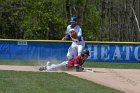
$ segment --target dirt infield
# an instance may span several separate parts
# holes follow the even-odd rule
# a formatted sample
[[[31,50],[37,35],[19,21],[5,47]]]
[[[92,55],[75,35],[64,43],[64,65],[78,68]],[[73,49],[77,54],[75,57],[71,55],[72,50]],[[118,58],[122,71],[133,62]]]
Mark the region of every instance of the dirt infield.
[[[94,68],[92,73],[91,71],[89,72],[65,72],[72,75],[77,76],[81,78],[89,80],[97,83],[103,85],[119,90],[120,90],[126,93],[140,93],[140,70],[136,69],[115,69],[99,68]],[[30,71],[39,72],[38,69],[40,67],[34,66],[14,66],[4,65],[0,65],[0,70],[6,70],[23,71]]]

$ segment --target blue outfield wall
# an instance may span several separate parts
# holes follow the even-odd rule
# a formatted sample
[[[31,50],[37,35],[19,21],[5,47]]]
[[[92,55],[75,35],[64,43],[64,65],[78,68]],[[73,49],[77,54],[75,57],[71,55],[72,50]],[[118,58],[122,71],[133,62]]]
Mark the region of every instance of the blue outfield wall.
[[[71,42],[69,41],[51,40],[15,40],[1,39],[0,42],[0,60],[52,60],[52,59],[64,61],[65,60],[67,60],[66,54],[68,49],[71,44]],[[88,49],[90,52],[90,57],[89,55],[88,61],[103,62],[140,62],[140,43],[138,42],[94,42],[86,41],[86,45],[85,49]]]

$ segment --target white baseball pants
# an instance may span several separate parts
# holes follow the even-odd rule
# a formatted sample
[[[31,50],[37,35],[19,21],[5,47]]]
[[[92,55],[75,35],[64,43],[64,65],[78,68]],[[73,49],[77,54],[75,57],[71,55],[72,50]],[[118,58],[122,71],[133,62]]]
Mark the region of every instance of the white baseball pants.
[[[78,56],[81,55],[81,53],[85,46],[85,41],[78,41],[76,42],[74,40],[68,50],[67,57],[69,61],[70,59],[72,59],[74,56],[77,56],[77,54],[78,54]],[[77,53],[78,52],[78,53]]]
[[[65,70],[67,69],[66,65],[68,61],[63,61],[62,63],[58,64],[52,64],[49,66],[47,66],[47,71],[52,71]]]

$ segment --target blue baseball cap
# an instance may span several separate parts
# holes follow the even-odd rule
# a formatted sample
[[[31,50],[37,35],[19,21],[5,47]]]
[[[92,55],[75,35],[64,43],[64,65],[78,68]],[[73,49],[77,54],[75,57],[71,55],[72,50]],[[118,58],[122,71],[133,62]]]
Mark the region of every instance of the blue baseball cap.
[[[70,22],[76,22],[77,20],[77,18],[75,17],[71,17],[70,20]]]

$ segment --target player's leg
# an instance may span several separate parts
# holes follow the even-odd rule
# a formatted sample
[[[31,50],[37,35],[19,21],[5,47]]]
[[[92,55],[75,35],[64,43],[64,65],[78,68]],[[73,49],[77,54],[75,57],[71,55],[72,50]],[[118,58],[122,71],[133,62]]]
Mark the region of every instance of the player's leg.
[[[83,48],[83,46],[82,45],[78,45],[78,56],[80,56],[82,52]]]
[[[73,57],[73,51],[71,51],[72,49],[70,46],[67,53],[67,56],[68,60],[72,59]]]
[[[80,56],[82,51],[83,51],[83,50],[85,46],[85,42],[83,41],[82,43],[81,41],[79,45],[77,45],[78,49],[78,56]]]
[[[47,66],[50,66],[51,64],[51,62],[49,61],[45,63],[47,64],[45,65],[40,67],[39,70],[40,71],[47,70]]]
[[[47,67],[47,71],[53,71],[66,70],[66,65],[68,61],[65,61],[59,64],[52,64],[48,66]]]
[[[68,60],[72,59],[75,55],[75,54],[77,51],[77,46],[76,45],[72,43],[73,44],[69,47],[67,55]]]

